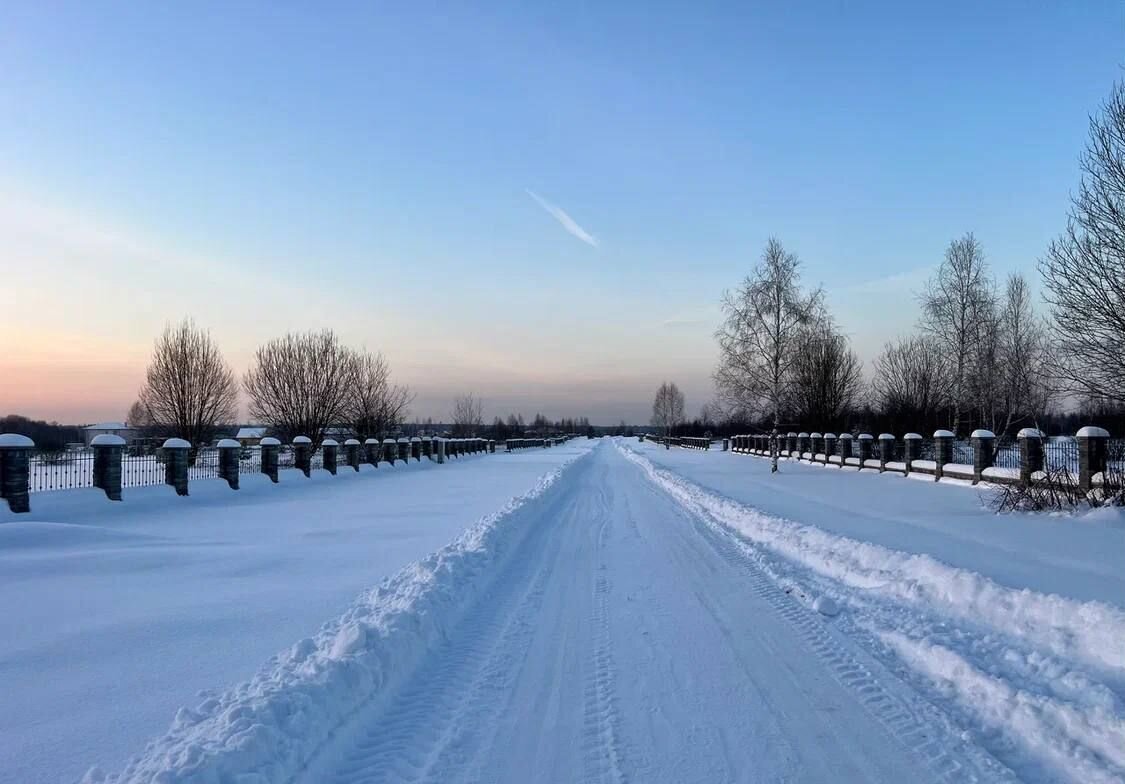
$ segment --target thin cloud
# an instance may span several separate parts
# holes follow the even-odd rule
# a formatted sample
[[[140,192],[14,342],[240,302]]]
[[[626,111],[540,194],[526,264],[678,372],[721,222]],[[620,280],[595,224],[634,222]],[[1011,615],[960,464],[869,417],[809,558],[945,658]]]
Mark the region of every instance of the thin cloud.
[[[585,230],[562,209],[545,200],[528,188],[527,194],[541,207],[561,224],[565,230],[575,237],[594,247],[599,247],[599,241]]]

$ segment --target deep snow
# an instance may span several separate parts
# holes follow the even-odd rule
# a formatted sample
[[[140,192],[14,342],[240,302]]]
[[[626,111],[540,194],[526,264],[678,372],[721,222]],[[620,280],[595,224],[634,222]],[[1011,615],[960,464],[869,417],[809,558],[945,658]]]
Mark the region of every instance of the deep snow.
[[[200,691],[223,688],[250,677],[268,657],[313,633],[322,623],[343,611],[360,591],[443,546],[469,526],[535,485],[541,476],[590,448],[584,439],[556,448],[460,457],[440,466],[426,461],[341,471],[336,478],[317,470],[309,480],[296,471],[281,471],[279,486],[258,475],[242,476],[242,490],[232,491],[220,479],[192,482],[190,498],[178,498],[169,486],[131,489],[122,503],[108,502],[100,490],[87,489],[35,494],[30,515],[0,511],[0,781],[39,784],[76,780],[93,764],[116,770],[148,739],[164,729],[179,707],[198,705]]]
[[[1078,518],[991,514],[972,487],[787,463],[771,478],[768,460],[730,453],[668,450],[632,441],[582,441],[560,449],[464,460],[447,469],[427,466],[234,493],[216,488],[184,500],[152,495],[73,526],[0,522],[0,589],[1,605],[0,626],[0,688],[16,687],[0,733],[0,780],[36,781],[71,776],[79,757],[56,740],[83,745],[90,781],[134,782],[577,781],[1125,781],[1125,609],[1120,568],[1125,518],[1104,510]],[[67,637],[69,623],[98,639],[96,604],[117,621],[100,635],[104,656],[88,656]],[[82,690],[106,689],[90,709],[110,718],[94,729],[82,722]],[[43,761],[60,748],[74,764],[47,777]],[[345,582],[373,586],[343,611]],[[181,684],[206,675],[213,690],[197,697]],[[131,721],[134,699],[141,705],[162,692],[144,721]],[[58,494],[58,520],[85,508]],[[425,508],[425,526],[402,524],[403,513]],[[123,753],[97,753],[124,744],[137,755],[122,769]],[[7,773],[9,755],[36,777]],[[206,674],[192,671],[197,658],[213,666]],[[218,586],[194,597],[192,585]]]

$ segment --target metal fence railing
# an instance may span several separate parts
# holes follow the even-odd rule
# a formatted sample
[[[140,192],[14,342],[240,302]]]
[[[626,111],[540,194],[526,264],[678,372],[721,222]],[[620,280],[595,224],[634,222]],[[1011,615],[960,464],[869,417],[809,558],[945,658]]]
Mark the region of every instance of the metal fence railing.
[[[93,475],[94,453],[89,448],[80,450],[38,451],[31,455],[29,463],[29,492],[40,492],[93,486]]]
[[[214,448],[205,448],[195,451],[194,461],[189,457],[188,475],[189,481],[214,478],[219,477],[219,450]]]
[[[163,484],[166,479],[165,465],[162,453],[156,449],[150,450],[128,450],[122,460],[122,488],[147,486]]]

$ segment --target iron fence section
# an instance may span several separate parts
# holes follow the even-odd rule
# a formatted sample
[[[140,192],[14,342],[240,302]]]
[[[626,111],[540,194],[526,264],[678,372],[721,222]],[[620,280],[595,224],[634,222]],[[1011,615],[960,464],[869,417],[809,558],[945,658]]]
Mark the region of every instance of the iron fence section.
[[[92,449],[77,450],[35,451],[29,458],[29,492],[41,492],[93,486],[93,475],[94,453]]]
[[[136,449],[128,450],[122,460],[121,480],[123,488],[147,486],[163,484],[166,478],[163,450],[155,449]]]
[[[189,481],[214,478],[219,477],[219,450],[215,448],[204,448],[196,450],[193,461],[189,455],[188,477]]]

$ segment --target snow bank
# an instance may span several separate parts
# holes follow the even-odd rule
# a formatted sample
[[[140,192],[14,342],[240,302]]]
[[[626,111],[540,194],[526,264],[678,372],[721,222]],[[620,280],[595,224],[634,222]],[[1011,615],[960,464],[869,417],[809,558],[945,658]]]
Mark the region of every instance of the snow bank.
[[[1043,646],[1055,654],[1079,659],[1125,673],[1125,611],[1097,601],[1080,602],[1060,596],[1002,586],[978,573],[948,565],[925,554],[912,554],[827,532],[819,528],[768,515],[705,490],[690,481],[662,469],[630,449],[620,447],[627,458],[638,464],[656,484],[694,513],[713,520],[811,570],[850,587],[868,591],[884,597],[923,606],[938,613],[958,617]]]
[[[384,698],[410,675],[426,651],[447,635],[463,614],[491,584],[492,578],[532,527],[522,509],[552,489],[575,458],[541,477],[530,491],[509,501],[500,511],[485,517],[440,551],[406,567],[358,599],[340,618],[324,625],[314,638],[305,638],[274,658],[254,678],[192,708],[180,708],[168,733],[154,741],[119,774],[107,776],[96,767],[87,773],[83,782],[192,784],[278,784],[291,781],[348,718],[364,704]]]
[[[1006,736],[1055,769],[1060,779],[1083,783],[1120,782],[1120,777],[1106,768],[1106,761],[1119,769],[1125,769],[1125,719],[1103,706],[1081,708],[1073,703],[1024,690],[1017,685],[979,669],[959,653],[947,647],[925,640],[914,639],[898,632],[879,632],[879,638],[910,666],[936,683],[941,690],[988,731]]]

